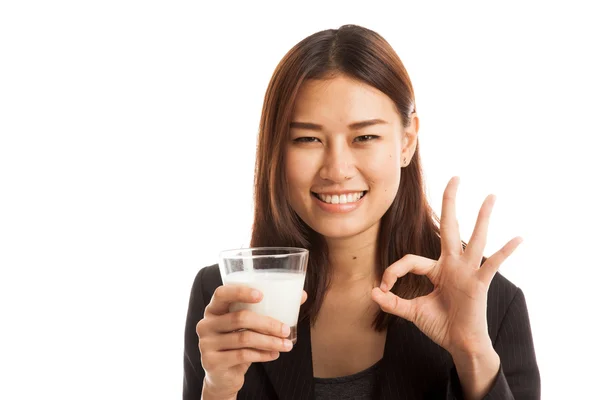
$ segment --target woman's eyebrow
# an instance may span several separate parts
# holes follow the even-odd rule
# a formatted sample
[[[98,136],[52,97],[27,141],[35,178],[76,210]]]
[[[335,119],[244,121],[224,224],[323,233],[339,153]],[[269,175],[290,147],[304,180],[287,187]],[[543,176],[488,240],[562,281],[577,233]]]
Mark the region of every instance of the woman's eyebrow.
[[[357,130],[374,125],[381,124],[389,124],[388,122],[380,119],[372,119],[368,120],[351,123],[347,127],[352,130]],[[300,129],[318,131],[323,131],[323,126],[318,124],[306,122],[301,122],[295,121],[290,123],[290,129]]]

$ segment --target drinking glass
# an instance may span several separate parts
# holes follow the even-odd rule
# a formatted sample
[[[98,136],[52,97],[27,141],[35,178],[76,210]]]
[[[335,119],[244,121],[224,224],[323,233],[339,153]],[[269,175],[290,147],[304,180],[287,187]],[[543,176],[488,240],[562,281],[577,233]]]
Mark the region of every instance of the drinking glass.
[[[277,319],[290,327],[290,334],[288,338],[295,344],[297,340],[297,325],[309,254],[307,249],[292,247],[256,247],[221,251],[219,255],[219,268],[224,285],[244,285],[260,291],[264,295],[259,303],[231,303],[230,312],[246,309],[264,315]]]

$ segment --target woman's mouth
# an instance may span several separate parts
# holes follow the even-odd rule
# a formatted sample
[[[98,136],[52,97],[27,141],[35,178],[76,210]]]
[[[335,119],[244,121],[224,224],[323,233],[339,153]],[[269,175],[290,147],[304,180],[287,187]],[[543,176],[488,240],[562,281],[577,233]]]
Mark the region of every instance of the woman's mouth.
[[[332,195],[328,194],[320,194],[311,192],[312,195],[322,202],[328,204],[344,204],[355,203],[359,201],[363,197],[367,194],[367,191],[359,191],[357,192],[347,193],[339,195],[337,194]]]

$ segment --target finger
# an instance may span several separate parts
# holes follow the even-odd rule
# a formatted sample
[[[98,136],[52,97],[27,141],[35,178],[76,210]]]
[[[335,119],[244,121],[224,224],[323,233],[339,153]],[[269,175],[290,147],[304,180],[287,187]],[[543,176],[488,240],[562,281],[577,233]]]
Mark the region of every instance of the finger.
[[[443,194],[442,211],[440,221],[440,231],[442,248],[442,252],[449,254],[461,254],[462,250],[462,246],[460,238],[458,223],[456,216],[456,194],[459,183],[459,177],[453,177],[449,182]]]
[[[437,262],[431,259],[411,254],[410,254],[403,257],[391,265],[385,270],[381,281],[380,288],[384,293],[391,289],[397,280],[399,278],[410,272],[419,275],[427,275],[431,281],[435,273],[436,268],[437,270]]]
[[[238,365],[248,364],[258,362],[266,362],[276,360],[279,356],[279,352],[264,351],[255,349],[244,348],[242,349],[232,350],[212,353],[210,357],[203,357],[202,362],[204,369],[209,370],[217,368],[221,370],[231,368]]]
[[[465,256],[469,259],[473,258],[473,259],[477,258],[477,265],[480,264],[486,244],[490,217],[496,198],[494,195],[489,195],[484,201],[478,215],[475,227],[466,249]]]
[[[259,291],[243,285],[222,285],[216,289],[209,304],[205,310],[205,314],[222,315],[228,313],[230,304],[235,302],[256,303],[262,299],[262,295]]]
[[[515,237],[506,244],[497,252],[490,256],[477,272],[481,281],[485,282],[489,286],[494,276],[502,264],[514,251],[522,242],[524,240],[520,237]]]
[[[303,290],[301,302],[302,305],[307,299],[307,295],[308,296],[306,291]]]
[[[266,335],[250,330],[244,330],[242,331],[229,333],[211,337],[206,345],[220,351],[232,350],[244,348],[250,348],[267,351],[287,352],[291,350],[293,346],[292,341],[284,338]],[[216,343],[210,343],[214,341]]]
[[[384,311],[401,317],[412,322],[415,320],[415,304],[416,300],[414,299],[409,300],[400,298],[391,292],[383,292],[377,287],[372,290],[372,299],[379,304],[380,308]]]
[[[213,320],[214,331],[221,333],[236,331],[242,329],[248,329],[263,334],[286,338],[290,335],[290,327],[278,320],[270,317],[258,314],[249,310],[243,310],[235,312],[229,313]]]

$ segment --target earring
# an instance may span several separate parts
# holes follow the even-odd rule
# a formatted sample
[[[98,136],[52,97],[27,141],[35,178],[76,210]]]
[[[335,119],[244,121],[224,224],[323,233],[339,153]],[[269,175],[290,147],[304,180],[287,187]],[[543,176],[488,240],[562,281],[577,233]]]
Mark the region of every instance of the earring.
[[[408,164],[407,165],[407,160],[405,156],[403,159],[403,166],[407,166]]]

